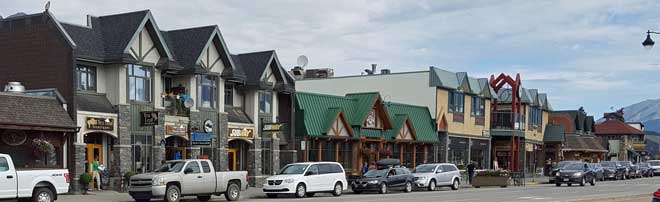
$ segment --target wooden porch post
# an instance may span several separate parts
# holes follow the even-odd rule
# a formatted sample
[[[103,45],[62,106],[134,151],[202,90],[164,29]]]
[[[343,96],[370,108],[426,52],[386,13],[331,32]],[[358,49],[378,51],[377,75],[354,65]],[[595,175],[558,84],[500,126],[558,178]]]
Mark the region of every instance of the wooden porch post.
[[[318,150],[317,154],[318,160],[316,161],[323,161],[322,156],[323,141],[322,140],[318,140]]]
[[[415,168],[416,164],[416,146],[418,145],[413,144],[409,146],[412,146],[412,157],[413,155],[412,162],[412,168]]]
[[[339,144],[340,144],[339,142],[335,142],[335,161],[338,162],[339,162]]]

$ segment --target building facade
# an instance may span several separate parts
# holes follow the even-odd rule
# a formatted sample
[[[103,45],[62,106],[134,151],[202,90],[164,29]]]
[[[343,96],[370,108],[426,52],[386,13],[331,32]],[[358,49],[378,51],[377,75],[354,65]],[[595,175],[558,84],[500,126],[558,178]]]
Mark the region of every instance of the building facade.
[[[378,74],[355,76],[336,77],[323,79],[304,79],[296,82],[296,90],[300,91],[327,94],[339,96],[354,92],[370,92],[377,91],[382,95],[384,100],[427,107],[436,121],[439,139],[441,143],[434,149],[435,153],[431,162],[451,162],[463,167],[471,161],[477,162],[480,167],[489,167],[490,152],[490,104],[494,94],[485,78],[479,79],[470,77],[464,72],[455,73],[433,67],[426,71]]]
[[[301,92],[296,92],[296,99],[297,137],[303,141],[302,153],[299,158],[303,161],[334,161],[342,164],[348,175],[360,175],[362,166],[366,164],[373,164],[380,159],[391,158],[399,159],[403,166],[413,168],[417,165],[433,161],[434,150],[439,142],[435,126],[427,107],[389,102],[384,101],[379,93],[354,93],[341,96]]]
[[[278,167],[280,147],[290,154],[296,150],[286,141],[291,134],[293,80],[280,66],[275,51],[266,51],[255,60],[243,60],[242,55],[231,55],[217,25],[165,31],[160,29],[149,10],[104,16],[88,16],[86,25],[77,25],[58,21],[50,12],[0,19],[0,35],[2,46],[12,48],[12,53],[3,53],[1,69],[11,73],[0,75],[1,82],[22,81],[28,88],[56,88],[70,107],[68,113],[80,129],[78,133],[67,136],[69,155],[67,161],[75,182],[80,174],[91,169],[90,163],[96,159],[107,168],[110,178],[104,181],[105,188],[118,189],[122,176],[128,172],[146,172],[158,168],[163,161],[190,158],[204,158],[212,160],[218,170],[248,170],[253,182],[273,173]],[[234,146],[237,138],[250,143]],[[262,170],[263,165],[273,165],[269,170]],[[287,155],[289,161],[295,161],[294,155]],[[25,67],[12,71],[16,65]],[[261,156],[268,156],[266,164]],[[77,191],[77,183],[71,184]],[[238,158],[243,159],[239,167]],[[262,132],[265,125],[269,130]]]
[[[549,162],[554,165],[560,161],[570,160],[590,162],[599,162],[605,159],[605,155],[608,151],[603,145],[603,140],[599,137],[595,136],[595,121],[593,116],[588,116],[584,110],[581,108],[577,110],[569,110],[555,111],[550,114],[548,128],[553,127],[559,127],[563,130],[552,130],[546,131],[544,141],[546,145],[545,150],[545,163]]]
[[[646,146],[644,140],[645,133],[641,130],[629,124],[627,124],[623,118],[623,109],[610,113],[606,113],[604,116],[605,121],[596,124],[596,135],[602,138],[606,143],[604,144],[609,151],[607,155],[607,159],[610,160],[629,161],[638,162],[642,161],[644,156],[642,152],[646,153],[645,150]],[[643,128],[640,124],[639,128]]]

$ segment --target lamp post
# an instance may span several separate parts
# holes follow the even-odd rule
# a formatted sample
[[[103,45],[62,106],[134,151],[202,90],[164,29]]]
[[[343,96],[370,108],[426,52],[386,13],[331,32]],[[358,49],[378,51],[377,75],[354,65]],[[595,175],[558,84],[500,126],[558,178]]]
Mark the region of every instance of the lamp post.
[[[649,50],[654,46],[655,42],[651,39],[650,34],[660,34],[659,32],[655,32],[648,30],[647,32],[647,36],[645,40],[644,40],[642,44],[645,49]]]

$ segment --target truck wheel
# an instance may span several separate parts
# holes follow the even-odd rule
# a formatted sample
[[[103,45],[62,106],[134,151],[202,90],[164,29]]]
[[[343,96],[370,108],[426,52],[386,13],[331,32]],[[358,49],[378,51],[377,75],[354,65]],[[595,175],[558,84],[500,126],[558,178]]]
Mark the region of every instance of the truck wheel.
[[[53,202],[54,200],[53,194],[51,190],[47,188],[38,188],[33,192],[32,201],[35,202]]]
[[[175,185],[170,185],[168,186],[167,186],[164,199],[167,202],[177,202],[179,201],[181,196],[179,187]]]
[[[333,194],[332,192],[333,196],[341,196],[343,191],[343,187],[341,183],[337,182],[334,187]]]
[[[225,194],[225,197],[227,201],[235,201],[239,199],[240,197],[240,189],[239,185],[235,183],[230,183]]]
[[[304,198],[306,195],[306,188],[304,184],[301,183],[296,186],[295,195],[296,198]]]
[[[199,195],[201,196],[197,196],[197,200],[200,201],[205,202],[210,200],[211,199],[211,195]]]

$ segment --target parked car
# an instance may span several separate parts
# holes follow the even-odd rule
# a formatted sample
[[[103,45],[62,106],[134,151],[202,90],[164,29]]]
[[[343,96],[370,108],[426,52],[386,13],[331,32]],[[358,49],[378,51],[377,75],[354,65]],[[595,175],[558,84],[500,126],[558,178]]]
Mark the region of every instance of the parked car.
[[[358,194],[365,192],[375,191],[381,194],[385,194],[389,192],[390,189],[398,189],[407,192],[412,192],[413,188],[414,178],[412,174],[407,168],[399,167],[399,161],[395,159],[385,159],[377,162],[379,168],[370,170],[353,182],[352,189],[354,193]]]
[[[657,190],[657,191],[653,193],[653,197],[652,202],[660,202],[660,189]]]
[[[652,170],[653,168],[654,175],[660,175],[660,160],[650,160],[646,162],[651,166]]]
[[[625,167],[626,168],[625,177],[627,179],[632,179],[637,177],[637,167],[630,161],[620,161],[621,165]]]
[[[51,202],[57,200],[59,194],[67,193],[69,189],[70,177],[67,169],[45,169],[23,170],[17,169],[11,157],[6,154],[0,154],[0,200],[5,201],[3,200],[30,199],[30,201],[47,202]]]
[[[560,161],[550,172],[549,179],[549,183],[554,183],[556,178],[556,174],[562,167],[567,165],[571,163],[578,163],[581,161]]]
[[[625,177],[626,169],[620,162],[616,161],[604,161],[600,163],[603,166],[605,179],[618,180],[623,180]]]
[[[595,175],[592,169],[590,169],[587,163],[572,163],[563,167],[556,173],[555,186],[561,186],[561,184],[566,184],[571,187],[573,183],[579,184],[581,186],[585,186],[586,183],[588,183],[595,187]]]
[[[166,162],[157,170],[153,172],[134,175],[130,179],[130,185],[128,190],[131,197],[137,201],[149,201],[153,198],[158,198],[163,199],[167,202],[178,202],[182,196],[196,196],[199,201],[209,201],[212,195],[219,195],[224,194],[227,201],[234,201],[239,199],[241,190],[247,189],[247,171],[238,171],[216,172],[211,161],[199,159],[192,159],[190,160],[179,160]]]
[[[590,168],[591,169],[592,169],[595,174],[597,182],[598,181],[604,181],[605,179],[604,173],[604,169],[600,163],[590,163],[588,164]]]
[[[437,186],[448,186],[455,190],[459,189],[460,181],[461,177],[460,172],[457,167],[453,164],[445,163],[440,164],[423,164],[416,167],[412,172],[414,177],[416,187],[421,188],[425,188],[431,191],[435,190]]]
[[[270,198],[274,198],[281,194],[294,194],[295,197],[302,198],[307,196],[312,197],[316,193],[331,193],[335,196],[339,196],[347,189],[348,185],[344,169],[341,164],[334,162],[306,162],[304,163],[297,163],[289,164],[282,168],[277,175],[269,177],[263,185],[263,192]]]
[[[649,163],[645,162],[640,162],[642,163],[638,163],[637,165],[642,177],[652,177],[654,176],[654,172],[653,169]]]

